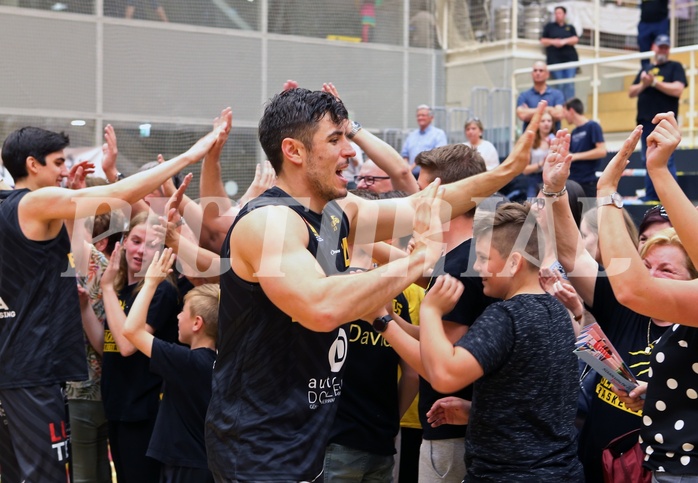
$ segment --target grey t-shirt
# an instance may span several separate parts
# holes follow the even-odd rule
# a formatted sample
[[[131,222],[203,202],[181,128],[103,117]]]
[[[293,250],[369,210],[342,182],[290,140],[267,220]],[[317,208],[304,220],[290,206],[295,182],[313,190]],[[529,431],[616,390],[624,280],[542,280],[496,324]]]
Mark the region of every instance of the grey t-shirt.
[[[489,306],[456,345],[465,348],[477,359],[484,371],[484,376],[474,383],[472,406],[466,439],[466,465],[468,469],[467,482],[483,481],[504,482],[518,481],[557,482],[583,481],[582,468],[577,458],[575,419],[578,388],[578,370],[577,359],[573,352],[575,339],[570,319],[562,304],[550,295],[521,294]]]

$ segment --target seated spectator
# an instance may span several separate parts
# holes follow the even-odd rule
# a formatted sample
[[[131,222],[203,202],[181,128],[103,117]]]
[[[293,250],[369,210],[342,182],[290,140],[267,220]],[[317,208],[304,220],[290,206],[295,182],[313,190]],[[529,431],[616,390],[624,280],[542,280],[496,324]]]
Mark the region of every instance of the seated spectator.
[[[499,165],[499,156],[496,149],[492,143],[483,139],[484,128],[482,123],[478,118],[474,118],[467,121],[464,127],[466,138],[468,139],[464,144],[478,150],[485,163],[487,170],[490,170]]]

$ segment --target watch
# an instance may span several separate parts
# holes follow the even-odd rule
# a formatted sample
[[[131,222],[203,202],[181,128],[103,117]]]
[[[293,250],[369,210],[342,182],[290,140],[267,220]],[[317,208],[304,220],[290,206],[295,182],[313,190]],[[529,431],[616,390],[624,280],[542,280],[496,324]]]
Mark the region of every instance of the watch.
[[[375,331],[380,333],[384,332],[387,328],[389,322],[393,319],[391,315],[386,315],[377,318],[373,321],[372,325]]]
[[[348,139],[353,139],[354,137],[362,128],[361,124],[355,121],[351,121],[351,130],[347,135]]]
[[[597,207],[608,205],[613,205],[619,209],[623,207],[623,199],[621,195],[616,191],[607,196],[603,197],[597,199]]]

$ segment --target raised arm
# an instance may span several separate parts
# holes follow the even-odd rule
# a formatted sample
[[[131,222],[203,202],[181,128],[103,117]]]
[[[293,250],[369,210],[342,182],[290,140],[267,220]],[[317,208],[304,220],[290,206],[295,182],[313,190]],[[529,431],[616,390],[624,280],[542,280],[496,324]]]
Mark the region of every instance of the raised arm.
[[[119,267],[122,251],[122,246],[117,242],[109,262],[109,264],[102,277],[100,285],[102,289],[103,299],[106,317],[111,335],[112,335],[121,355],[127,357],[135,353],[137,349],[124,335],[124,327],[126,320],[126,315],[121,306],[114,284]],[[149,324],[145,327],[151,334],[155,331]]]
[[[133,303],[124,323],[123,332],[124,337],[129,341],[141,352],[147,356],[151,357],[154,336],[147,323],[148,309],[159,284],[164,281],[168,274],[172,273],[172,267],[175,257],[171,248],[166,248],[163,252],[161,257],[157,252],[147,271],[145,280],[142,288],[136,297]]]
[[[546,209],[543,215],[548,216],[552,212],[552,220],[548,219],[547,225],[554,228],[554,238],[557,250],[557,258],[567,272],[574,287],[582,298],[589,306],[593,306],[593,299],[598,269],[598,264],[585,249],[568,201],[568,194],[562,192],[569,176],[571,157],[569,153],[570,136],[566,129],[558,131],[555,139],[551,141],[550,151],[544,163],[543,176],[543,192],[548,193],[562,193],[556,196],[546,198]]]
[[[678,280],[652,277],[634,248],[631,239],[623,227],[622,212],[610,204],[599,208],[599,238],[601,253],[604,263],[609,263],[617,259],[622,260],[624,270],[609,271],[609,279],[615,295],[619,302],[634,311],[650,317],[690,326],[698,327],[698,306],[695,302],[695,294],[698,287],[698,280]],[[663,118],[655,129],[660,129],[655,136],[653,133],[648,137],[648,160],[651,155],[655,166],[664,163],[663,159],[669,157],[680,141],[680,133],[675,123]],[[616,157],[609,163],[598,183],[597,196],[604,197],[617,190],[618,182],[627,163],[626,159]],[[637,143],[642,130],[639,125],[631,135]],[[691,245],[690,240],[683,242],[684,246]],[[677,220],[672,220],[675,227]]]
[[[698,266],[698,212],[669,171],[667,165],[669,157],[665,154],[676,141],[677,135],[680,143],[680,136],[679,127],[672,112],[655,115],[654,122],[658,124],[648,138],[647,155],[647,170],[654,184],[658,195],[673,223],[675,229],[694,265]]]
[[[202,138],[184,153],[150,170],[135,174],[115,183],[103,186],[86,188],[75,191],[56,187],[48,187],[35,190],[27,194],[20,203],[19,210],[21,219],[45,223],[55,220],[71,219],[100,214],[111,210],[110,206],[104,203],[105,199],[114,198],[132,204],[157,188],[168,178],[176,174],[187,166],[199,161],[203,157],[225,129],[223,123]]]
[[[541,115],[547,104],[543,100],[537,107],[536,114],[531,120],[526,131],[519,139],[508,157],[494,169],[442,186],[443,198],[440,216],[443,223],[474,208],[478,202],[496,192],[524,170],[529,163],[532,145]],[[350,243],[364,244],[384,240],[409,234],[416,209],[423,199],[424,191],[405,198],[390,199],[374,201],[367,201],[354,196],[347,196],[341,203],[352,225]]]

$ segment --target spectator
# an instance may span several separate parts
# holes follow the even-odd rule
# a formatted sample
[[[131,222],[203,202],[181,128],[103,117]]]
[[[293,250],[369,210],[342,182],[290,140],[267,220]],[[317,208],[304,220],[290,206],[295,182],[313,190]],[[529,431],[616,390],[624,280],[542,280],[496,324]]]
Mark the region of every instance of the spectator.
[[[658,339],[671,324],[659,319],[651,319],[623,306],[623,300],[608,281],[616,271],[607,258],[603,259],[609,271],[605,272],[588,251],[577,249],[582,242],[574,225],[567,203],[555,202],[553,205],[555,236],[559,261],[568,272],[570,281],[615,347],[619,354],[640,380],[647,381],[650,375],[645,370]],[[627,406],[614,397],[612,385],[607,379],[595,374],[589,385],[585,384],[590,390],[590,403],[580,436],[579,455],[584,464],[587,481],[594,482],[601,478],[601,451],[612,439],[639,427],[641,423],[637,408]],[[685,267],[681,257],[675,256],[683,250],[676,240],[668,239],[658,243],[651,251],[643,250],[644,263],[652,267],[653,276],[675,278],[673,274],[684,273]],[[560,132],[551,149],[551,153],[546,162],[543,176],[546,189],[554,192],[562,188],[570,170],[571,154],[563,158],[558,153],[565,153],[564,143],[569,142],[569,135]],[[622,238],[628,240],[629,250],[623,257],[637,256],[635,246],[630,241],[634,231],[634,225],[624,220],[624,216],[617,206],[622,204],[622,198],[614,197],[611,201],[617,203],[612,210],[618,213],[618,219],[614,221],[623,233]],[[619,159],[627,159],[635,146],[627,141],[611,163]],[[584,245],[595,251],[597,243],[591,243],[595,238],[588,233],[584,238]],[[603,232],[604,216],[598,215],[599,232]],[[598,200],[599,204],[610,203],[607,197]],[[639,138],[639,129],[633,132],[636,143]],[[559,201],[563,201],[567,194],[563,192]],[[595,218],[586,218],[584,225]]]
[[[683,66],[677,62],[669,60],[670,50],[670,38],[666,35],[658,35],[651,45],[654,56],[654,62],[639,72],[629,90],[629,97],[633,98],[637,97],[637,123],[642,125],[641,152],[643,168],[646,164],[647,138],[652,132],[655,126],[653,120],[656,114],[666,112],[673,112],[677,117],[679,113],[679,100],[687,84],[687,80]],[[657,201],[658,197],[648,173],[645,177],[645,194],[642,200],[649,201]],[[668,162],[669,171],[676,177],[676,168],[674,164],[674,153],[672,152]],[[642,6],[646,3],[657,3],[658,0],[652,2],[642,2]]]
[[[117,243],[107,269],[102,276],[101,285],[107,319],[105,327],[103,365],[102,395],[109,427],[109,438],[111,453],[119,483],[159,481],[160,463],[146,455],[158,411],[162,381],[161,377],[149,371],[149,360],[124,336],[124,325],[137,296],[145,284],[144,273],[152,260],[156,249],[153,245],[154,233],[148,227],[147,213],[141,213],[132,218],[122,245]],[[180,305],[174,276],[158,285],[156,293],[148,311],[148,330],[158,338],[173,342],[177,340],[177,329],[176,318]]]
[[[663,205],[656,205],[648,210],[644,215],[642,220],[638,228],[639,235],[638,249],[639,251],[649,238],[659,231],[672,227],[672,225],[667,213]]]
[[[368,190],[377,193],[383,193],[391,191],[394,189],[390,176],[376,165],[372,160],[366,160],[362,166],[359,175],[355,178],[357,185],[357,189],[362,190]]]
[[[668,168],[669,157],[679,144],[681,137],[678,124],[671,112],[657,115],[658,126],[648,138],[647,168],[657,188],[659,197],[671,218],[677,233],[683,242],[683,250],[671,254],[664,253],[650,261],[646,256],[644,261],[628,247],[630,241],[618,227],[620,223],[618,210],[602,201],[617,192],[618,183],[630,155],[640,136],[637,127],[628,139],[622,156],[616,156],[609,164],[599,180],[598,194],[601,207],[599,211],[600,245],[603,261],[607,264],[616,259],[622,259],[625,270],[616,270],[609,274],[609,281],[618,300],[629,308],[642,314],[651,321],[664,320],[672,326],[655,343],[649,367],[651,377],[647,385],[642,385],[628,393],[621,390],[616,390],[624,404],[634,411],[642,409],[643,417],[639,440],[645,453],[644,467],[652,471],[652,481],[698,481],[698,460],[695,455],[698,414],[696,403],[698,382],[698,374],[694,349],[698,344],[696,289],[698,282],[694,262],[698,260],[696,229],[698,225],[698,214],[690,201],[683,193]],[[651,248],[652,237],[643,248],[643,252],[651,254],[657,248]]]
[[[554,21],[547,23],[544,27],[540,41],[543,46],[546,47],[546,63],[550,65],[578,61],[579,59],[575,46],[579,40],[574,26],[566,23],[566,8],[562,6],[556,6],[554,10]],[[572,67],[564,69],[551,71],[551,77],[554,79],[571,79],[575,78],[577,67]],[[573,81],[567,83],[559,84],[559,89],[562,91],[565,101],[575,97],[575,86]]]
[[[466,121],[464,128],[466,137],[468,139],[464,144],[476,149],[482,157],[488,171],[499,165],[499,156],[496,149],[492,143],[483,139],[484,128],[482,122],[476,117]]]
[[[124,325],[124,336],[142,353],[149,358],[151,371],[163,377],[165,384],[152,437],[148,446],[147,455],[161,462],[162,466],[159,481],[174,481],[184,483],[213,483],[212,474],[208,471],[204,440],[204,420],[211,393],[211,380],[214,361],[217,332],[219,288],[217,284],[207,284],[191,289],[184,297],[184,306],[178,316],[178,340],[182,345],[156,338],[147,324],[150,304],[159,286],[172,272],[174,257],[171,249],[165,249],[161,257],[156,256],[147,271],[143,287],[136,297]]]
[[[638,46],[640,52],[648,52],[659,36],[669,36],[669,21],[668,16],[669,10],[668,6],[669,0],[644,0],[638,3],[641,10],[638,26],[638,34],[637,38]],[[641,66],[642,70],[647,70],[650,65],[650,59],[641,59]]]
[[[446,338],[439,326],[442,317],[460,298],[463,286],[454,277],[441,276],[425,298],[420,311],[420,351],[423,370],[436,389],[447,393],[473,383],[472,406],[462,403],[456,414],[466,417],[455,419],[451,404],[444,405],[439,400],[428,413],[429,423],[436,427],[446,423],[468,424],[465,453],[467,473],[464,481],[532,481],[579,482],[582,478],[582,468],[576,456],[577,443],[574,422],[576,409],[578,376],[577,359],[573,353],[575,338],[567,311],[559,301],[545,293],[538,283],[538,266],[531,261],[542,259],[543,242],[539,246],[535,217],[529,217],[529,207],[514,203],[506,203],[498,207],[492,218],[475,228],[477,260],[473,267],[482,278],[485,295],[501,300],[490,305],[455,344]]]
[[[538,61],[533,64],[532,76],[533,82],[533,87],[521,93],[518,98],[516,113],[518,117],[523,123],[523,131],[525,131],[531,119],[534,114],[539,102],[543,100],[547,101],[546,111],[552,116],[554,123],[554,131],[560,130],[560,121],[563,115],[562,108],[565,101],[562,92],[547,85],[549,74],[546,63],[541,61]]]
[[[584,106],[580,99],[573,98],[566,102],[563,111],[564,118],[569,123],[575,126],[571,134],[570,152],[572,156],[572,163],[569,179],[575,181],[581,185],[587,197],[593,198],[596,194],[596,171],[600,168],[600,163],[607,154],[601,126],[595,121],[587,119],[584,115]]]
[[[438,275],[449,274],[460,279],[465,286],[464,295],[452,310],[443,316],[443,330],[453,344],[465,333],[473,322],[492,301],[482,293],[482,282],[479,277],[468,274],[470,255],[473,243],[472,232],[475,209],[451,220],[443,238],[446,254],[439,259],[427,284],[427,291],[433,286]],[[427,423],[427,413],[436,401],[446,396],[433,388],[429,380],[424,377],[424,372],[420,372],[419,415],[423,431],[423,437],[419,460],[419,482],[442,482],[460,483],[465,472],[465,426],[449,424],[436,428]],[[452,183],[485,172],[486,168],[479,153],[461,144],[453,144],[418,154],[416,162],[421,168],[419,181],[420,187],[425,187],[438,176],[444,183]],[[389,329],[385,336],[398,353],[419,371],[419,364],[409,356],[418,346],[418,331],[410,331],[401,324],[398,330]],[[450,395],[470,401],[473,388],[465,387]],[[408,336],[405,341],[403,334]]]
[[[415,158],[421,152],[429,150],[446,145],[448,143],[446,134],[443,130],[431,125],[434,118],[432,110],[428,105],[423,104],[417,107],[416,117],[419,128],[411,132],[404,141],[401,152],[402,157],[406,160],[416,177],[418,176],[419,168],[415,166]]]
[[[542,171],[544,162],[549,150],[549,142],[555,137],[552,132],[553,120],[551,113],[545,112],[541,117],[538,130],[532,147],[530,163],[523,173],[526,177],[527,187],[527,197],[532,198],[536,196],[542,183]]]

